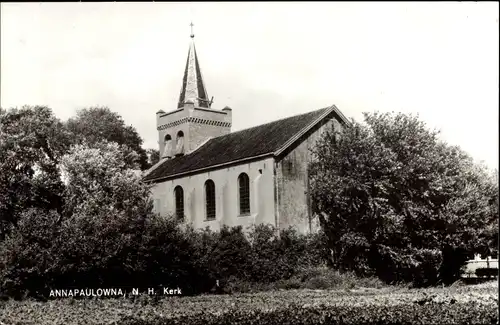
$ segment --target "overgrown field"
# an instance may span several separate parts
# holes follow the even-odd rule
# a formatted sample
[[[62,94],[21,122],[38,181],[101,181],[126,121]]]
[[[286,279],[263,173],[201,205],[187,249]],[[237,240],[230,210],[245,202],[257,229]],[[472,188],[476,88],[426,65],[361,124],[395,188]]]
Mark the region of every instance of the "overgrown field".
[[[191,324],[434,324],[498,324],[498,282],[491,282],[479,285],[424,289],[413,289],[386,287],[381,289],[357,288],[350,290],[286,290],[246,294],[224,295],[206,295],[191,297],[172,297],[156,300],[149,296],[143,296],[133,299],[103,299],[89,300],[59,299],[46,302],[36,302],[31,300],[2,302],[0,306],[0,324],[41,324],[124,324],[128,325]]]

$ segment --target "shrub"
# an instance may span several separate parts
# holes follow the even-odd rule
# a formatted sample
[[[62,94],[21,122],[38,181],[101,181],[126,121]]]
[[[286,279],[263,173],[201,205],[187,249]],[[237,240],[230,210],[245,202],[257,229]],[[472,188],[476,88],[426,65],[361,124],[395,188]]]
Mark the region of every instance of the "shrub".
[[[175,220],[152,215],[141,217],[133,217],[118,213],[104,217],[92,218],[77,216],[60,224],[55,224],[59,217],[55,213],[36,210],[31,210],[23,215],[19,228],[4,241],[0,248],[0,283],[4,292],[11,296],[26,296],[47,297],[50,289],[70,288],[151,287],[166,286],[174,288],[180,285],[184,294],[196,293],[208,291],[211,280],[211,273],[206,273],[192,254],[194,238],[189,237],[188,232],[180,230]]]
[[[338,285],[332,274],[322,270],[319,275],[300,279],[300,274],[324,264],[321,234],[303,235],[290,229],[278,232],[270,225],[260,225],[248,233],[244,233],[241,227],[224,227],[218,232],[207,230],[194,230],[191,226],[180,225],[174,218],[162,217],[148,212],[145,206],[144,211],[138,214],[136,210],[115,210],[98,213],[93,209],[91,213],[76,212],[64,221],[56,211],[29,210],[23,214],[18,227],[0,246],[0,282],[4,294],[17,297],[30,296],[46,299],[51,289],[90,288],[126,288],[181,287],[183,294],[195,294],[205,292],[242,292],[284,288],[325,288]]]
[[[494,277],[498,276],[498,268],[477,268],[475,272],[478,277]]]
[[[286,231],[282,232],[280,237],[277,236],[277,231],[271,225],[258,225],[250,234],[251,250],[248,268],[252,271],[249,280],[257,282],[272,282],[280,279],[284,279],[288,278],[292,275],[297,263],[295,259],[301,256],[303,251],[300,241],[292,231]]]
[[[231,228],[224,225],[219,232],[212,233],[214,237],[211,241],[212,246],[210,249],[209,257],[210,269],[215,273],[215,277],[219,279],[227,279],[232,276],[244,279],[248,277],[250,270],[246,267],[249,263],[251,247],[250,244],[246,238],[241,226]]]
[[[279,237],[277,229],[270,225],[258,225],[250,232],[251,254],[249,269],[252,270],[249,280],[257,282],[263,282],[267,283],[282,280],[288,279],[298,272],[301,268],[320,265],[325,262],[323,241],[324,237],[320,234],[307,235],[299,234],[292,228],[285,229],[279,232]]]
[[[55,264],[56,257],[53,253],[53,239],[57,237],[57,224],[59,217],[55,211],[48,211],[41,209],[30,209],[23,212],[19,218],[18,225],[15,232],[11,233],[0,245],[0,287],[4,294],[10,295],[15,298],[20,298],[27,295],[39,295],[46,292],[46,290],[53,282],[53,276],[57,271]]]

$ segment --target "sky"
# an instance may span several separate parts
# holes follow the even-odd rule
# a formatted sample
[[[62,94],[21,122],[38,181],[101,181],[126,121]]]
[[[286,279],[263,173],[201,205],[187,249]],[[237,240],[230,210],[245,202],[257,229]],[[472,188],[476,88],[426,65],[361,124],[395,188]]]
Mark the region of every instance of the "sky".
[[[196,49],[209,98],[214,96],[214,110],[229,106],[233,109],[232,132],[334,104],[348,117],[363,121],[362,112],[401,112],[418,114],[429,126],[440,130],[442,139],[453,145],[459,145],[476,159],[494,168],[498,167],[499,114],[499,2],[386,2],[220,2],[76,3],[2,3],[0,26],[1,73],[0,106],[6,108],[28,105],[47,105],[62,121],[74,116],[79,108],[105,105],[122,116],[126,124],[134,126],[142,137],[146,148],[159,148],[155,113],[161,109],[167,112],[176,109],[190,40],[190,22],[194,23]]]

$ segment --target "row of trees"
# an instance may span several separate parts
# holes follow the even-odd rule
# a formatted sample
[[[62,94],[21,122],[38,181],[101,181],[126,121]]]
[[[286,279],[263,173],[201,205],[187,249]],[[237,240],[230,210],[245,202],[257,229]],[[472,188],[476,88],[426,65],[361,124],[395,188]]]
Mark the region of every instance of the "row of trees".
[[[333,266],[339,269],[354,270],[360,274],[374,274],[389,281],[418,281],[424,283],[451,282],[457,279],[461,265],[476,252],[485,255],[498,255],[498,220],[499,204],[498,177],[483,165],[475,163],[471,157],[458,147],[449,145],[439,139],[439,132],[430,129],[416,116],[399,113],[372,114],[364,113],[364,124],[353,121],[351,127],[344,129],[341,137],[336,137],[336,132],[330,131],[320,140],[314,151],[316,159],[311,167],[314,208],[320,217],[321,226],[329,239],[329,245],[333,253]]]
[[[159,156],[158,151],[153,149],[145,150],[142,146],[143,141],[133,126],[127,126],[119,115],[104,107],[89,108],[80,110],[75,117],[63,122],[55,117],[50,108],[41,106],[30,107],[26,106],[19,109],[0,109],[0,241],[16,227],[21,212],[31,208],[39,208],[57,211],[63,217],[68,217],[76,210],[80,209],[78,200],[85,201],[92,197],[104,199],[93,187],[92,182],[105,182],[113,177],[118,170],[145,170],[158,161]],[[130,174],[121,182],[129,182]]]

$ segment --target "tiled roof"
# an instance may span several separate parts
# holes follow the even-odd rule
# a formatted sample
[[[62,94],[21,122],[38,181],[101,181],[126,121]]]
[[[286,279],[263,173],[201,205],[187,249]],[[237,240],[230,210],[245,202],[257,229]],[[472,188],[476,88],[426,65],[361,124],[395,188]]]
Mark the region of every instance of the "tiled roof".
[[[272,154],[281,149],[291,141],[326,116],[335,111],[342,120],[346,121],[345,117],[334,106],[275,121],[210,139],[206,143],[196,150],[186,155],[163,161],[143,179],[146,181],[152,181],[158,179],[170,178],[177,175],[194,172],[194,171],[258,156],[262,156],[266,154]]]

